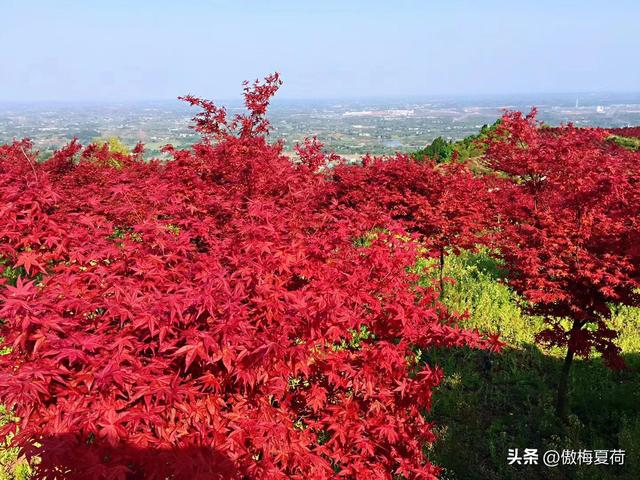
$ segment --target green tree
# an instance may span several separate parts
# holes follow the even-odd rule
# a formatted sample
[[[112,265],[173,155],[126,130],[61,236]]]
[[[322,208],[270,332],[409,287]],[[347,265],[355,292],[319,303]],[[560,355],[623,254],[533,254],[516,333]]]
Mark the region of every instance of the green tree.
[[[118,153],[122,154],[127,155],[131,153],[130,149],[123,143],[119,137],[115,136],[110,136],[105,139],[99,138],[94,139],[92,143],[96,144],[98,147],[102,147],[103,145],[107,144],[110,152],[114,153]]]
[[[417,151],[414,155],[415,158],[420,161],[427,157],[432,159],[438,163],[448,162],[451,158],[455,149],[451,141],[445,139],[441,136],[437,136],[432,142],[432,143],[421,150]]]

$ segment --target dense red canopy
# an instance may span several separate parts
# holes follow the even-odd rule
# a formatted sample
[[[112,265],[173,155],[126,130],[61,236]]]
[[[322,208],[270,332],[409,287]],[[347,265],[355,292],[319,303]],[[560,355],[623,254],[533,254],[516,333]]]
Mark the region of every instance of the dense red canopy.
[[[411,225],[386,208],[373,207],[386,198],[371,197],[372,205],[345,202],[344,186],[328,171],[318,171],[327,158],[310,143],[300,148],[301,163],[283,156],[281,145],[266,142],[265,106],[280,82],[275,75],[245,91],[249,114],[228,121],[224,110],[191,96],[188,101],[205,109],[195,122],[204,139],[190,150],[172,150],[171,162],[142,161],[140,145],[130,156],[112,152],[106,146],[82,148],[74,142],[44,163],[35,163],[28,141],[0,147],[0,248],[5,276],[0,291],[2,333],[12,352],[0,358],[0,400],[20,417],[15,443],[42,457],[39,473],[70,478],[289,478],[331,478],[335,473],[354,478],[433,478],[438,471],[423,455],[423,446],[434,438],[423,416],[442,374],[436,366],[417,362],[414,347],[447,346],[498,347],[497,341],[457,327],[438,301],[435,289],[417,287],[418,276],[411,270],[422,247]],[[399,158],[388,165],[410,165],[406,158]]]

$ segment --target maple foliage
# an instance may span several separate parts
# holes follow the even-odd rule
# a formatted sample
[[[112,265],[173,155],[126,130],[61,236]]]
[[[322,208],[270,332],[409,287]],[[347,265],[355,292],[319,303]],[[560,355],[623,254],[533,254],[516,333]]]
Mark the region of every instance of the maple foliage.
[[[622,368],[624,364],[615,341],[617,335],[608,322],[611,304],[639,305],[640,279],[640,195],[640,154],[603,141],[608,134],[606,130],[567,126],[550,129],[540,127],[535,118],[536,110],[526,116],[516,112],[507,113],[487,143],[487,158],[491,166],[508,177],[495,192],[501,210],[500,237],[497,242],[510,273],[510,283],[531,302],[534,311],[545,316],[548,327],[537,336],[544,343],[568,348],[569,354],[588,357],[595,348],[611,368]],[[569,329],[562,325],[563,317],[572,321]]]
[[[456,254],[462,249],[474,249],[477,245],[489,243],[495,223],[494,210],[494,197],[491,193],[492,178],[474,175],[465,163],[459,163],[455,157],[451,163],[439,164],[430,159],[415,161],[410,155],[397,154],[394,158],[364,156],[362,165],[339,164],[332,171],[332,178],[337,186],[337,195],[340,203],[367,213],[371,216],[385,218],[388,214],[393,219],[400,222],[407,231],[417,234],[428,255],[439,259],[440,291],[444,289],[442,274],[447,249]]]
[[[640,127],[637,126],[633,127],[629,127],[611,128],[607,129],[608,132],[614,135],[625,137],[636,138],[640,138]]]
[[[142,144],[129,155],[108,150],[108,145],[83,147],[74,141],[43,163],[37,163],[28,140],[0,147],[0,268],[19,272],[16,283],[0,280],[1,333],[11,353],[0,357],[0,400],[21,419],[0,429],[0,434],[15,433],[12,442],[42,459],[36,473],[43,478],[316,478],[435,478],[440,470],[424,456],[423,446],[435,438],[424,416],[442,374],[438,367],[417,361],[414,348],[464,346],[498,349],[497,338],[462,329],[439,302],[436,288],[421,287],[412,268],[430,237],[434,248],[448,242],[468,243],[475,233],[465,222],[451,227],[448,210],[465,202],[449,198],[437,180],[449,180],[428,164],[419,168],[402,155],[378,166],[321,168],[336,156],[322,154],[320,144],[312,140],[299,147],[299,163],[282,154],[282,143],[267,143],[266,107],[281,82],[275,74],[244,89],[248,113],[229,120],[224,109],[190,95],[184,99],[204,110],[194,120],[204,139],[186,151],[168,147],[172,161],[144,160]],[[406,187],[418,178],[429,184],[415,194],[381,186],[396,171]],[[435,211],[425,200],[436,187],[445,208]],[[466,172],[461,172],[460,183],[475,182]]]
[[[363,165],[340,165],[333,169],[333,178],[338,183],[341,202],[347,205],[370,211],[372,215],[388,215],[401,222],[407,230],[418,233],[431,249],[438,252],[444,247],[471,248],[481,240],[493,223],[488,207],[493,197],[489,193],[489,187],[482,177],[474,176],[464,164],[455,162],[448,164],[438,165],[432,160],[417,162],[407,155],[398,154],[394,157],[365,157]]]

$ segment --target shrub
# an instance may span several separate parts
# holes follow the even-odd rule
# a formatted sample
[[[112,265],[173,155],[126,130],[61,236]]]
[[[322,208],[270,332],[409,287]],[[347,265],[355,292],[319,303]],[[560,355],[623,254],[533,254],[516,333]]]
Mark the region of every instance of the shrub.
[[[434,478],[438,471],[423,454],[423,446],[434,438],[424,414],[430,405],[431,391],[443,375],[438,367],[416,362],[414,348],[458,346],[497,348],[498,341],[457,327],[431,286],[421,286],[412,268],[422,248],[415,233],[408,232],[392,214],[341,204],[336,182],[319,168],[325,159],[311,142],[299,149],[302,162],[295,164],[282,154],[281,143],[267,143],[266,106],[280,83],[276,74],[244,90],[249,113],[228,120],[225,110],[192,95],[185,99],[203,108],[194,125],[204,138],[190,150],[167,149],[173,160],[141,162],[139,146],[130,155],[94,145],[83,150],[75,141],[42,164],[35,163],[27,140],[0,147],[0,251],[3,273],[0,288],[1,333],[10,352],[0,358],[0,400],[20,419],[1,428],[30,457],[38,454],[37,476],[51,478],[332,478],[336,473],[348,478]]]

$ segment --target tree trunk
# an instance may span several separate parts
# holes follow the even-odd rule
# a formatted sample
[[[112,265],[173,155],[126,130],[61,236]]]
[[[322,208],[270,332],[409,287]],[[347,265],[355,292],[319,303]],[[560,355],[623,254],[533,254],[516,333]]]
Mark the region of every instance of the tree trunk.
[[[444,273],[445,259],[444,248],[440,248],[439,267],[439,273],[440,295],[440,299],[444,298],[444,279],[443,275]]]
[[[571,329],[565,358],[562,369],[558,387],[556,409],[556,415],[564,421],[567,416],[567,398],[569,377],[574,356],[574,350],[572,346],[572,341],[574,334],[584,326],[586,322],[582,321],[574,321]]]
[[[568,347],[562,369],[558,387],[556,409],[557,416],[563,420],[567,418],[567,395],[569,375],[574,355],[574,350],[570,347]]]

